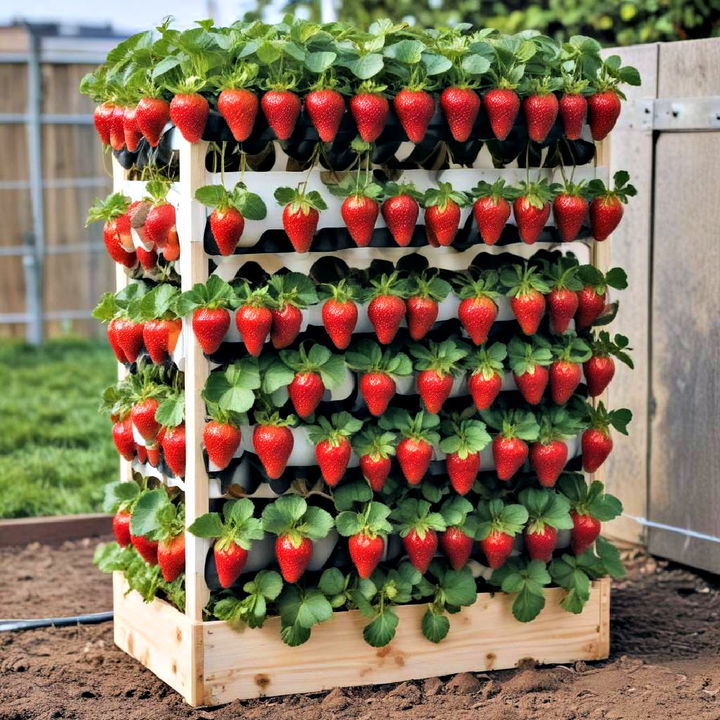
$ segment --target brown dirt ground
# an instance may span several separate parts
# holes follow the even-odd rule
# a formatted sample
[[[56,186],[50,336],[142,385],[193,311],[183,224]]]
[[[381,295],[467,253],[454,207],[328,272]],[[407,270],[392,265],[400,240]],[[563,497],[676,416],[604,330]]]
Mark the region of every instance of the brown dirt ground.
[[[720,720],[720,580],[645,557],[630,558],[630,577],[614,585],[612,618],[613,654],[609,662],[570,667],[524,668],[487,674],[469,674],[389,685],[254,701],[238,701],[221,707],[193,710],[157,678],[113,646],[111,624],[0,634],[0,720],[50,720],[58,717],[79,720],[249,720],[324,720],[329,718],[427,720],[434,718],[501,720],[562,720],[591,719],[662,720],[682,714],[697,720]],[[37,546],[0,550],[0,617],[22,617],[108,610],[111,604],[110,580],[89,567],[94,541],[79,541],[54,549]]]

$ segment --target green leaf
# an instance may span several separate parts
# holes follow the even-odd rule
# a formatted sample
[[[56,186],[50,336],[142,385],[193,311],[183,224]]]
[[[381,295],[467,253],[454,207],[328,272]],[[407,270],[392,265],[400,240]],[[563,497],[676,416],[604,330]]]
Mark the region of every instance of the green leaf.
[[[395,635],[399,619],[395,611],[390,607],[386,606],[383,612],[378,614],[373,621],[364,627],[363,632],[363,636],[366,642],[371,646],[376,648],[385,646],[392,641]]]
[[[420,41],[406,39],[398,42],[385,48],[384,55],[405,64],[416,64],[420,62],[422,58],[422,54],[425,47]]]
[[[304,517],[303,523],[297,527],[299,532],[313,540],[318,540],[326,537],[330,531],[334,526],[334,518],[326,511],[321,508],[314,506],[309,506]]]
[[[342,511],[337,517],[335,522],[336,528],[339,534],[344,537],[350,537],[360,532],[362,528],[362,523],[358,514],[351,511]]]
[[[450,625],[449,619],[443,614],[437,614],[428,609],[424,614],[422,619],[421,628],[424,636],[433,643],[438,643],[446,637],[449,631]]]
[[[536,618],[545,605],[545,599],[543,595],[536,595],[525,588],[518,593],[513,603],[512,610],[514,617],[521,622],[529,622]]]
[[[307,69],[314,73],[320,74],[332,66],[337,57],[336,52],[326,51],[308,53],[305,58],[305,65]]]
[[[279,573],[274,571],[261,570],[256,576],[254,581],[257,592],[270,601],[274,601],[279,595],[283,587],[283,580]]]
[[[345,380],[346,374],[346,367],[344,359],[341,355],[333,355],[318,369],[325,387],[332,390],[341,386]]]
[[[449,570],[444,574],[441,585],[445,598],[447,604],[458,606],[468,606],[473,604],[477,598],[477,590],[475,581],[469,568],[464,567],[459,570]]]
[[[320,591],[327,596],[334,596],[343,592],[345,585],[345,579],[341,571],[337,568],[329,568],[323,571],[318,584]]]
[[[131,533],[136,536],[145,536],[152,537],[155,532],[159,529],[158,514],[161,509],[169,505],[170,501],[165,490],[163,488],[144,493],[137,502],[133,511],[131,519]]]
[[[452,68],[452,62],[447,58],[441,55],[426,52],[422,52],[422,61],[425,67],[425,71],[428,76],[438,75],[446,72]]]
[[[262,391],[268,394],[272,394],[281,388],[287,387],[293,380],[295,375],[294,371],[281,361],[277,361],[270,364],[264,371],[262,375]]]
[[[282,496],[265,507],[262,513],[263,526],[266,531],[277,535],[281,535],[301,521],[308,509],[307,503],[302,497],[292,494]]]
[[[176,427],[182,423],[184,419],[185,401],[184,393],[180,393],[171,395],[160,402],[156,411],[155,416],[156,421],[162,426],[172,428]]]
[[[462,61],[461,65],[464,71],[470,74],[479,75],[487,73],[490,67],[490,60],[486,57],[476,54],[472,54],[465,57]]]
[[[352,482],[345,482],[334,489],[333,496],[336,508],[340,511],[351,510],[355,504],[365,503],[371,501],[373,497],[373,492],[367,483],[361,480],[357,480]]]
[[[198,188],[195,193],[195,199],[204,205],[213,208],[221,206],[227,206],[229,202],[228,194],[224,186],[220,185],[209,185]]]
[[[253,405],[255,401],[255,395],[252,391],[260,387],[261,381],[257,361],[250,358],[244,358],[223,369],[212,372],[207,379],[203,395],[206,400],[229,412],[242,413],[247,412]]]
[[[603,563],[606,571],[612,578],[623,578],[626,574],[626,570],[622,562],[619,551],[612,543],[601,537],[596,540],[595,549]]]
[[[205,538],[216,538],[222,535],[224,528],[222,521],[219,514],[215,512],[211,512],[198,517],[188,528],[189,532],[198,537]]]
[[[361,80],[368,80],[381,72],[384,66],[384,61],[383,56],[377,53],[370,53],[360,57],[355,60],[350,62],[348,66],[350,70],[355,76]]]

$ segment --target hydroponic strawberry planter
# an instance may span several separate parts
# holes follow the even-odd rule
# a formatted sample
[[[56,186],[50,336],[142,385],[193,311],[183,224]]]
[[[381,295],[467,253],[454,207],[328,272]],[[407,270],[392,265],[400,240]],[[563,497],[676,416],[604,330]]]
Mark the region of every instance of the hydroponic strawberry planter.
[[[630,70],[598,59],[594,41],[580,37],[562,49],[546,39],[478,37],[444,54],[431,36],[386,27],[386,63],[408,69],[407,84],[435,83],[440,90],[455,84],[423,130],[406,106],[413,94],[396,82],[395,114],[367,144],[352,137],[373,135],[360,109],[362,97],[332,128],[319,110],[338,96],[307,93],[304,113],[287,130],[273,113],[275,44],[247,52],[268,66],[261,115],[247,129],[222,101],[205,117],[197,94],[182,81],[202,65],[148,56],[149,35],[127,48],[136,61],[177,74],[154,94],[181,97],[196,126],[175,107],[173,128],[133,135],[131,102],[100,72],[88,81],[99,101],[112,95],[136,143],[115,139],[115,195],[94,208],[93,217],[105,219],[106,244],[118,267],[116,296],[106,296],[98,309],[121,365],[119,384],[105,393],[122,459],[121,480],[108,489],[118,543],[98,550],[99,567],[115,574],[115,642],[197,706],[253,697],[513,667],[524,657],[547,663],[606,658],[609,650],[609,577],[623,572],[615,549],[598,536],[601,524],[622,510],[594,479],[610,449],[609,424],[624,432],[630,413],[605,410],[613,355],[626,362],[627,339],[591,330],[613,319],[606,288],[624,286],[624,272],[609,268],[608,214],[632,191],[620,173],[611,192],[604,159],[607,133],[605,86],[636,80]],[[289,33],[309,32],[304,49],[279,32],[289,57],[331,85],[329,56],[345,58],[349,75],[370,71],[343,55],[348,49],[300,22]],[[509,140],[492,107],[518,83],[533,53],[548,62],[527,70],[524,123],[516,121]],[[561,59],[566,84],[560,113],[545,129],[536,114],[556,97]],[[586,82],[593,88],[589,129],[568,110]],[[479,96],[466,85],[493,86],[467,129],[455,111]],[[198,33],[204,38],[197,62],[219,39],[204,28],[183,37],[191,61]],[[231,82],[259,90],[241,62]],[[254,101],[247,95],[232,96],[248,113]],[[499,221],[489,219],[504,202],[508,212]]]

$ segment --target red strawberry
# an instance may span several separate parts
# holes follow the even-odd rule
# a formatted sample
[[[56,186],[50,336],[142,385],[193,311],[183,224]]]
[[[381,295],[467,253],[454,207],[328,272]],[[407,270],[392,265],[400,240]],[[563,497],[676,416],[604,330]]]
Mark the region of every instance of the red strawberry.
[[[583,364],[585,378],[588,390],[588,394],[592,397],[597,397],[603,393],[613,378],[615,373],[615,364],[613,358],[609,356],[595,355],[588,360]]]
[[[327,485],[334,488],[344,476],[352,453],[350,441],[346,438],[341,438],[336,441],[324,440],[317,444],[315,452],[322,476]]]
[[[594,198],[590,204],[590,220],[591,230],[593,237],[596,241],[602,241],[609,237],[619,224],[623,215],[623,205],[620,199],[614,196],[600,196]]]
[[[563,333],[567,331],[570,322],[576,313],[578,306],[578,298],[575,292],[567,288],[556,287],[547,295],[547,303],[553,332],[558,333]]]
[[[433,205],[426,208],[424,215],[424,219],[427,231],[432,234],[436,241],[441,246],[447,246],[451,245],[457,233],[461,216],[460,206],[452,200],[448,200],[444,208],[440,205]]]
[[[513,204],[515,218],[520,236],[523,242],[527,244],[532,244],[536,242],[540,234],[543,230],[548,220],[551,207],[549,202],[544,202],[528,195],[525,195],[516,199]]]
[[[125,107],[118,105],[114,105],[110,120],[110,145],[114,151],[121,151],[125,146],[124,123],[124,117]]]
[[[416,377],[416,386],[422,400],[426,409],[429,413],[436,414],[440,412],[444,403],[449,396],[453,383],[453,376],[449,373],[441,373],[433,369],[427,369],[419,372]]]
[[[522,440],[516,437],[508,438],[498,435],[493,439],[492,446],[493,457],[497,476],[501,480],[509,480],[523,465],[528,457],[529,449],[526,443]]]
[[[110,129],[112,116],[114,108],[113,104],[109,102],[105,102],[95,107],[93,114],[94,127],[103,145],[110,145]]]
[[[185,569],[185,536],[183,532],[176,536],[168,539],[164,539],[159,542],[157,555],[158,561],[163,577],[166,582],[174,582]]]
[[[169,111],[171,120],[188,142],[195,143],[201,140],[207,121],[209,113],[208,101],[201,95],[197,93],[177,94],[171,99]]]
[[[166,429],[165,433],[162,435],[161,444],[166,463],[176,477],[184,477],[185,473],[186,459],[186,436],[184,423],[175,427]]]
[[[531,444],[529,455],[531,465],[537,474],[539,483],[544,487],[550,487],[554,486],[568,459],[568,451],[567,446],[562,440],[552,440],[547,443],[538,442]]]
[[[145,446],[135,443],[135,449],[137,456],[138,460],[141,464],[145,464],[147,462],[148,456],[147,450]]]
[[[553,202],[553,211],[555,224],[560,234],[563,241],[570,242],[576,239],[588,212],[588,204],[586,200],[578,194],[563,192],[556,196]]]
[[[143,97],[139,102],[136,108],[136,121],[139,129],[151,147],[156,147],[159,143],[164,128],[170,118],[170,106],[166,101],[160,98]]]
[[[458,318],[475,345],[480,345],[486,342],[489,332],[497,316],[498,310],[497,306],[493,299],[486,294],[461,300],[458,310]]]
[[[454,140],[461,142],[467,141],[471,134],[481,106],[480,96],[471,88],[452,86],[444,89],[440,97],[440,105]]]
[[[365,478],[374,492],[380,492],[384,486],[391,469],[391,461],[390,457],[383,457],[379,455],[367,454],[359,456],[359,465],[362,473]]]
[[[220,470],[224,469],[229,465],[235,454],[241,442],[241,433],[238,428],[230,424],[211,420],[205,424],[203,432],[203,442],[208,454],[209,461]]]
[[[573,521],[573,528],[571,532],[571,546],[575,555],[580,555],[586,550],[591,547],[600,534],[601,528],[601,522],[589,514],[581,514],[571,510],[571,517]]]
[[[467,562],[471,554],[474,542],[473,538],[467,535],[458,527],[450,527],[440,535],[440,545],[450,564],[454,570],[460,570]]]
[[[277,479],[283,474],[294,445],[294,439],[291,430],[286,426],[269,423],[255,425],[253,433],[253,446],[258,457],[262,463],[266,473],[270,479]]]
[[[488,378],[481,370],[472,374],[468,381],[468,388],[475,404],[478,410],[484,410],[489,409],[497,397],[502,387],[503,379],[499,373],[494,372]]]
[[[408,298],[406,301],[407,315],[407,323],[410,335],[413,340],[420,340],[427,334],[434,324],[437,318],[439,310],[438,304],[434,299],[420,295],[416,295]]]
[[[537,93],[527,96],[523,103],[523,107],[527,126],[528,134],[531,140],[538,143],[544,142],[552,128],[558,115],[559,106],[557,97],[552,93]]]
[[[375,330],[379,342],[383,344],[388,344],[392,342],[406,313],[406,308],[404,300],[396,295],[379,295],[372,299],[368,307],[368,316]]]
[[[480,469],[480,456],[479,452],[469,452],[465,458],[461,458],[458,453],[449,453],[446,457],[446,466],[452,487],[459,495],[465,495],[471,490]]]
[[[369,92],[361,92],[350,99],[350,109],[357,126],[358,132],[363,140],[368,143],[374,142],[384,130],[389,112],[389,104],[386,98],[379,93]]]
[[[363,195],[350,195],[343,202],[341,206],[341,216],[353,240],[358,247],[366,247],[371,242],[375,225],[379,212],[379,206],[376,200]]]
[[[603,140],[614,127],[621,111],[621,103],[620,98],[614,90],[607,90],[603,92],[595,93],[588,98],[588,120],[593,140],[598,141]]]
[[[417,202],[411,195],[402,192],[384,201],[381,211],[387,226],[397,245],[405,248],[412,240],[419,212],[419,206]]]
[[[510,203],[503,197],[490,195],[477,198],[473,205],[473,213],[479,232],[484,243],[488,245],[494,245],[499,239],[511,213]]]
[[[488,536],[479,542],[484,553],[490,568],[495,569],[502,567],[512,551],[513,545],[513,536],[496,530],[491,530]]]
[[[222,588],[228,588],[233,585],[244,569],[249,552],[234,542],[229,542],[225,547],[216,542],[213,551],[218,579]]]
[[[138,259],[142,268],[147,271],[152,271],[156,269],[158,256],[154,249],[149,251],[146,250],[142,247],[137,247],[135,251]]]
[[[554,403],[560,405],[566,403],[576,390],[582,378],[581,364],[565,360],[561,360],[552,363],[550,367],[549,377],[551,396]]]
[[[288,393],[294,407],[295,411],[301,418],[305,419],[313,414],[322,399],[325,389],[321,376],[317,373],[313,372],[298,372],[294,377],[288,387]]]
[[[109,342],[118,362],[125,363],[128,361],[120,345],[118,333],[118,329],[124,320],[120,318],[114,318],[109,323],[107,329],[107,334]]]
[[[250,135],[254,127],[259,107],[259,102],[256,94],[248,89],[240,88],[226,88],[220,92],[217,102],[218,110],[226,122],[235,140],[243,143]]]
[[[428,469],[432,458],[433,448],[429,443],[422,439],[407,437],[400,441],[397,447],[397,457],[404,475],[409,484],[414,485],[418,485],[425,475]]]
[[[309,250],[314,235],[316,231],[319,219],[319,213],[317,209],[307,206],[304,208],[300,207],[294,208],[294,204],[288,204],[284,209],[282,217],[284,229],[296,252],[303,253]]]
[[[235,317],[237,327],[241,334],[247,350],[252,355],[256,357],[261,353],[265,342],[271,329],[272,323],[272,314],[269,308],[250,304],[245,304],[238,308]]]
[[[383,538],[379,535],[367,535],[363,533],[359,533],[350,537],[348,541],[348,547],[351,558],[358,571],[359,577],[364,579],[369,578],[382,558],[385,548],[385,543]]]
[[[323,305],[321,313],[324,326],[328,335],[336,347],[341,350],[346,349],[350,343],[353,332],[357,323],[358,313],[356,304],[350,299],[343,300],[330,297]]]
[[[302,106],[300,98],[288,90],[271,90],[264,94],[261,101],[261,106],[269,125],[279,139],[284,140],[289,139],[295,128]]]
[[[117,230],[117,224],[114,219],[105,223],[103,227],[103,240],[107,251],[110,257],[117,263],[129,268],[133,268],[137,263],[137,258],[135,252],[129,252],[122,248]]]
[[[576,140],[581,138],[583,126],[586,118],[587,110],[587,100],[580,93],[564,93],[559,101],[559,112],[563,125],[566,138],[570,140]]]
[[[606,297],[605,291],[598,293],[594,287],[587,285],[582,290],[577,291],[578,305],[578,309],[575,318],[576,329],[582,329],[591,325],[604,310]]]
[[[147,459],[152,467],[158,467],[160,460],[160,449],[159,445],[155,444],[156,445],[150,445],[146,447]]]
[[[432,529],[426,529],[422,535],[414,529],[411,529],[403,539],[403,543],[411,563],[418,571],[424,574],[427,570],[430,563],[438,547],[438,537],[436,531]]]
[[[281,309],[271,308],[272,321],[271,332],[271,340],[274,348],[281,349],[290,345],[298,337],[302,323],[303,316],[300,308],[295,305],[286,302]]]
[[[362,375],[360,382],[360,391],[371,415],[378,417],[384,414],[396,391],[396,384],[392,377],[386,373],[382,372],[370,372]]]
[[[203,351],[206,355],[210,355],[216,352],[219,348],[230,326],[230,313],[224,308],[198,308],[193,312],[192,321],[192,327],[195,335]]]
[[[158,541],[151,540],[143,536],[131,535],[131,542],[133,546],[137,551],[145,562],[151,565],[158,565]]]
[[[505,140],[511,131],[520,108],[520,100],[517,94],[514,90],[503,88],[496,88],[487,92],[484,97],[484,105],[493,133],[498,140]]]
[[[536,364],[532,372],[529,371],[521,374],[514,374],[514,378],[519,390],[527,402],[532,405],[537,405],[541,400],[544,392],[548,384],[548,371],[545,367]]]
[[[587,472],[591,473],[596,471],[606,460],[613,448],[613,442],[609,432],[594,428],[588,428],[582,433],[581,441],[583,464],[583,469]]]
[[[134,152],[137,150],[139,143],[142,138],[142,134],[137,123],[136,107],[127,107],[124,112],[123,123],[124,142],[129,152]]]
[[[137,430],[146,441],[152,442],[156,439],[160,426],[155,417],[156,412],[159,405],[158,401],[154,398],[150,397],[133,405],[131,411],[132,422]]]
[[[151,359],[154,364],[163,364],[167,358],[173,341],[174,335],[175,344],[183,323],[179,320],[152,320],[146,321],[143,325],[143,342],[148,353]]]
[[[396,96],[394,100],[394,107],[402,126],[411,142],[420,143],[424,138],[429,124],[435,110],[435,104],[432,95],[422,90],[411,90],[404,87]]]
[[[275,544],[275,552],[283,579],[289,583],[295,583],[302,577],[312,556],[313,550],[313,543],[309,538],[286,535],[277,537]]]
[[[543,530],[534,531],[526,530],[524,534],[525,546],[528,554],[531,560],[539,560],[547,563],[552,559],[552,555],[557,543],[557,529],[545,523]]]
[[[122,547],[127,547],[130,543],[130,529],[131,513],[123,509],[117,511],[113,517],[112,524],[113,533],[118,544]]]
[[[322,142],[332,142],[336,136],[345,111],[345,102],[341,94],[335,90],[329,89],[312,90],[305,98],[305,108]]]
[[[116,337],[122,351],[128,362],[135,362],[137,359],[143,347],[143,340],[144,324],[134,322],[128,319],[123,318],[116,321]]]
[[[233,254],[241,237],[244,230],[245,222],[243,217],[237,209],[232,207],[226,208],[215,208],[211,213],[209,219],[210,226],[213,237],[221,255],[228,256]]]
[[[148,211],[144,226],[147,237],[158,249],[162,249],[168,242],[171,230],[175,229],[176,223],[176,213],[175,208],[172,204],[165,202],[161,202],[156,204]]]
[[[131,232],[131,222],[128,212],[115,218],[115,230],[117,234],[120,245],[126,252],[131,253],[135,251],[134,245]]]
[[[524,334],[528,335],[532,335],[536,333],[545,311],[545,299],[542,293],[532,288],[521,294],[517,295],[511,299],[511,308]]]

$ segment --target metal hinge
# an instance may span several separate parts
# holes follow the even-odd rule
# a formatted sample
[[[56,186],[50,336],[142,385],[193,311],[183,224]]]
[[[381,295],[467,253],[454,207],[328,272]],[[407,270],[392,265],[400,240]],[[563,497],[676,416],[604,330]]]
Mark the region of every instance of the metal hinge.
[[[670,98],[644,98],[628,101],[618,122],[618,128],[630,130],[674,132],[703,131],[720,130],[720,96],[707,96],[705,97]]]

